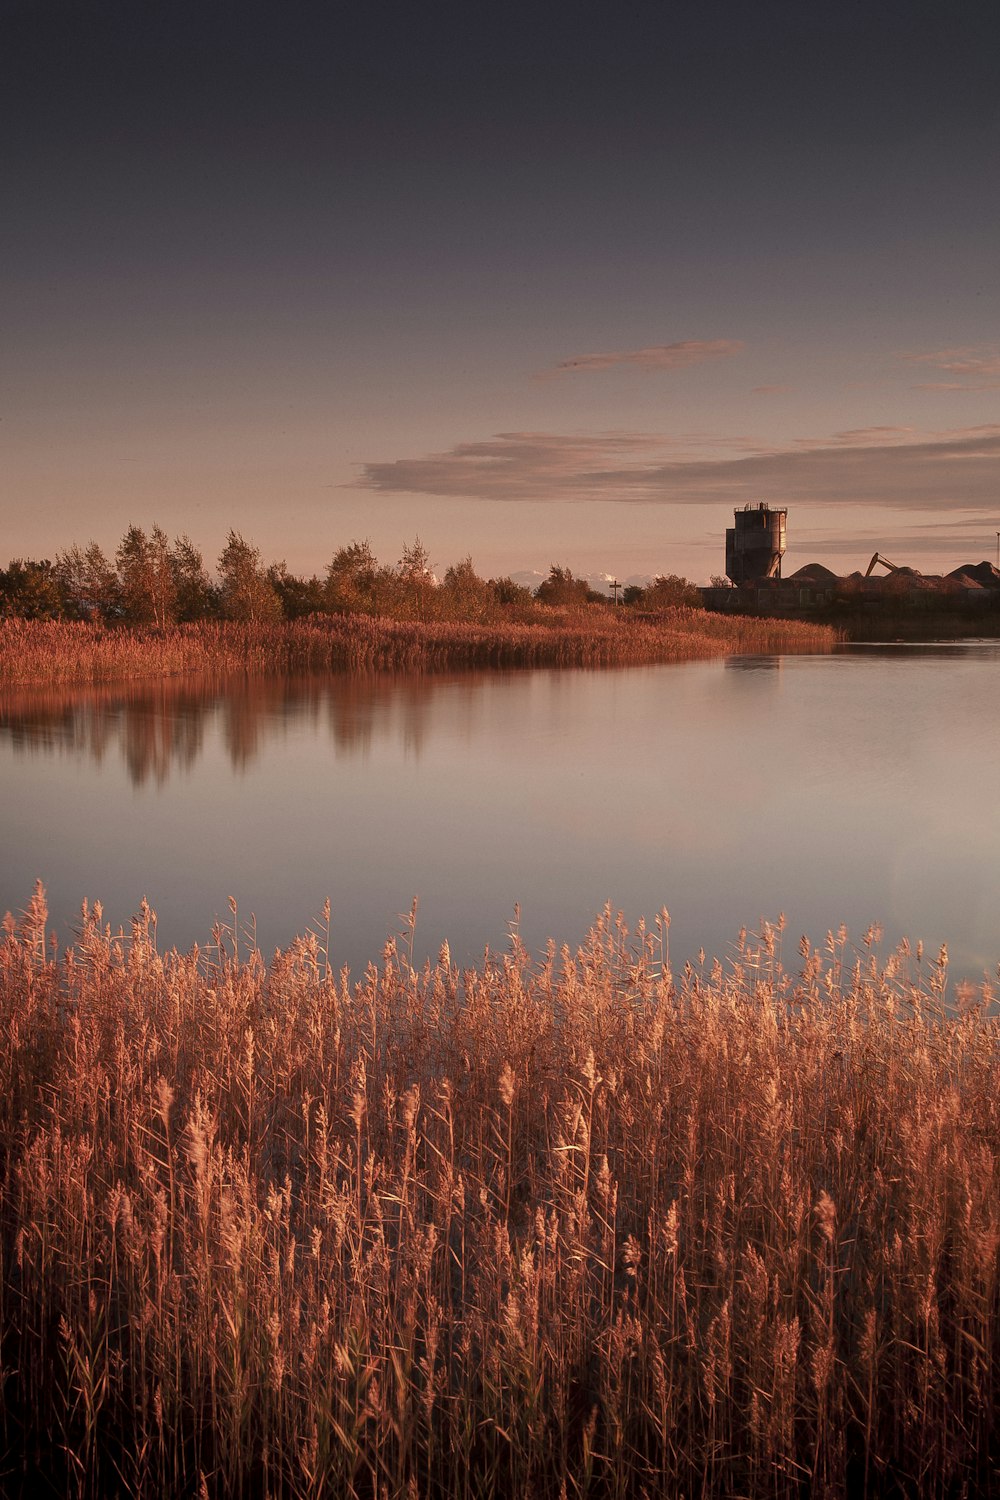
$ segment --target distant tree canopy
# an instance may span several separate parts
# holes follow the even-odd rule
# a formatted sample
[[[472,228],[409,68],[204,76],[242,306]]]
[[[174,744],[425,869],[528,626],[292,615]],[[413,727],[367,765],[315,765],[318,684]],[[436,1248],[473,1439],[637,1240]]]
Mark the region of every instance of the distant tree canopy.
[[[569,607],[603,599],[603,596],[592,591],[585,579],[576,578],[568,567],[552,564],[548,577],[535,589],[535,597],[540,603]]]
[[[294,574],[283,560],[265,563],[257,546],[231,528],[212,577],[198,548],[186,534],[171,540],[158,524],[148,530],[130,523],[111,559],[94,540],[84,547],[74,543],[50,560],[14,559],[0,573],[0,616],[34,619],[62,619],[160,628],[212,618],[264,623],[316,614],[362,613],[398,619],[488,622],[542,618],[539,606],[611,608],[610,601],[563,565],[555,564],[534,593],[508,577],[485,579],[477,573],[471,555],[449,565],[439,583],[428,550],[418,537],[404,547],[396,566],[379,563],[368,540],[353,540],[334,551],[323,576]],[[650,608],[697,601],[697,592],[684,580],[671,576],[657,579],[648,589],[626,588],[624,602]]]
[[[525,586],[517,583],[508,576],[492,579],[488,582],[499,604],[504,607],[517,607],[524,608],[530,606],[532,595],[530,590]]]
[[[82,549],[77,543],[56,554],[55,563],[15,561],[0,577],[0,613],[25,617],[87,620],[104,623],[147,624],[162,628],[178,622],[202,619],[218,614],[218,593],[206,572],[201,554],[188,537],[178,537],[172,545],[161,527],[154,525],[148,537],[143,529],[132,524],[123,536],[112,562],[95,541]]]
[[[701,607],[703,602],[699,588],[681,575],[658,575],[647,587],[627,586],[623,592],[623,604],[647,610],[661,610],[680,606]]]
[[[50,560],[37,561],[13,559],[6,570],[0,570],[0,616],[37,620],[58,619],[64,617],[63,596],[60,580],[56,569]]]

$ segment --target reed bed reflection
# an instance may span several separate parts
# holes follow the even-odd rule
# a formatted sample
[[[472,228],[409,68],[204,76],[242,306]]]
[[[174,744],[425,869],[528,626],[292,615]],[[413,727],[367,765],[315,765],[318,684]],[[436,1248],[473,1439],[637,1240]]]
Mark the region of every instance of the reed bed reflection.
[[[989,989],[946,998],[946,960],[903,949],[880,960],[874,932],[855,953],[842,931],[783,965],[780,926],[740,940],[729,964],[670,971],[666,917],[632,935],[606,910],[577,954],[554,948],[534,964],[513,933],[509,950],[461,974],[448,953],[415,973],[410,926],[353,987],[329,951],[328,916],[267,963],[234,915],[203,950],[160,952],[148,907],[119,938],[86,908],[71,952],[50,949],[41,889],[0,945],[0,1337],[4,1374],[3,1464],[8,1486],[50,1484],[67,1493],[417,1496],[986,1494],[998,1464],[1000,1035]]]

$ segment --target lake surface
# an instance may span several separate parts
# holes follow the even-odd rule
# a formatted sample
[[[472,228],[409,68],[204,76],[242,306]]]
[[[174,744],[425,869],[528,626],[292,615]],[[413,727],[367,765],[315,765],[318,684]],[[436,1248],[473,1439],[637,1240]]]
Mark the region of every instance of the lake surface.
[[[786,913],[785,956],[792,964],[803,932],[817,945],[842,922],[859,945],[871,922],[884,928],[883,950],[906,935],[932,952],[948,941],[952,976],[980,977],[1000,960],[1000,644],[848,648],[831,656],[758,657],[612,671],[544,671],[389,679],[329,678],[181,681],[80,690],[0,692],[0,774],[4,806],[0,911],[22,909],[40,876],[59,937],[70,940],[83,898],[102,900],[106,921],[125,925],[145,894],[157,912],[160,944],[206,943],[216,917],[230,923],[230,895],[267,952],[286,943],[332,901],[332,961],[361,973],[418,898],[415,953],[434,954],[446,938],[458,963],[476,962],[486,945],[502,949],[518,903],[522,940],[537,952],[549,937],[575,946],[607,900],[633,924],[670,909],[672,961],[730,953],[739,929]]]

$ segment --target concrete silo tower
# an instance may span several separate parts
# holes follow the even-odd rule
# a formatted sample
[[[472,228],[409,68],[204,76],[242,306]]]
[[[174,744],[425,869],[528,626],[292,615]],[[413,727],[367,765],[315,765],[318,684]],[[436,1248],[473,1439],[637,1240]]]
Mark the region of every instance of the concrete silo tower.
[[[735,526],[726,531],[726,574],[736,586],[754,584],[770,578],[781,578],[781,559],[786,549],[786,526],[787,510],[770,508],[764,501],[756,505],[749,504],[734,513]]]

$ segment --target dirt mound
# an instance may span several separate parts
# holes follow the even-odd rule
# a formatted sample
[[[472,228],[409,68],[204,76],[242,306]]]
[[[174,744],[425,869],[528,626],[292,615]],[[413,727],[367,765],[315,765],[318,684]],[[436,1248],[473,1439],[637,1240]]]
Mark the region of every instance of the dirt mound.
[[[964,564],[949,573],[947,577],[976,584],[982,587],[993,588],[1000,588],[1000,571],[991,563],[985,560],[976,565],[970,564]]]
[[[813,562],[802,567],[790,576],[790,580],[797,583],[829,586],[837,582],[837,576],[834,572],[817,562]]]

